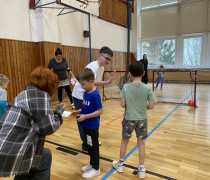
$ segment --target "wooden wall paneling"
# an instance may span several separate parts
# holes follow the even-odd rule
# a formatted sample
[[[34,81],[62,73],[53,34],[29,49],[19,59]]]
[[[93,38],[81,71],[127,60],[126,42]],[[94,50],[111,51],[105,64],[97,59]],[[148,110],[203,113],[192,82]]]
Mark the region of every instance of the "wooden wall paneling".
[[[68,47],[68,54],[69,52],[68,57],[70,62],[69,63],[69,67],[70,67],[72,71],[76,78],[78,72],[76,64],[76,60],[74,56],[75,56],[74,53],[74,48],[72,47]]]
[[[8,101],[12,100],[16,95],[22,91],[25,86],[29,83],[31,71],[38,66],[42,65],[47,67],[50,59],[54,57],[55,50],[59,47],[63,51],[63,55],[67,60],[69,66],[72,70],[75,76],[90,62],[89,57],[89,48],[76,47],[70,46],[65,46],[58,43],[46,42],[28,42],[22,41],[1,39],[0,42],[1,64],[0,71],[9,77],[10,81],[8,88]],[[113,51],[114,55],[111,63],[104,70],[126,70],[126,52],[121,52]],[[98,59],[99,49],[92,49],[92,60],[94,61]],[[52,101],[57,100],[57,93],[52,97]],[[71,85],[71,90],[73,87]],[[70,75],[67,76],[70,78]]]
[[[50,49],[48,46],[47,42],[43,42],[44,46],[44,53],[45,61],[44,62],[45,66],[47,66],[51,58],[55,56],[50,57],[49,53],[49,49]]]
[[[113,8],[112,4],[110,4],[112,0],[105,0],[107,1],[103,1],[100,7],[100,17],[104,17],[108,19],[111,19],[113,10]],[[108,7],[110,8],[107,8]]]
[[[11,81],[11,77],[8,72],[7,60],[6,51],[6,45],[5,40],[2,40],[2,54],[1,55],[4,63],[3,64],[3,69],[2,74],[6,75],[10,80],[10,84],[9,82],[7,89],[7,94],[10,94],[12,90]],[[2,66],[2,61],[1,64]]]
[[[10,51],[11,51],[10,55],[11,63],[10,67],[11,71],[11,80],[9,84],[11,83],[12,91],[13,89],[13,94],[10,93],[11,96],[10,99],[11,100],[15,98],[17,90],[16,79],[17,75],[16,68],[16,56],[15,41],[11,40],[10,41],[9,46],[11,47]]]
[[[6,72],[8,77],[10,78],[8,79],[12,79],[11,83],[12,82],[10,87],[11,87],[9,94],[10,94],[13,96],[9,97],[9,100],[12,100],[14,98],[16,90],[16,86],[14,84],[13,78],[11,74],[12,69],[11,66],[12,62],[11,64],[12,59],[11,52],[10,44],[8,43],[12,40],[5,40],[6,59],[5,59],[7,62],[7,69],[6,67],[7,72]]]
[[[38,49],[37,47],[37,58],[39,58],[40,64],[41,66],[45,66],[45,55],[44,46],[44,42],[38,42],[37,45]]]
[[[12,76],[13,81],[14,85],[15,85],[13,89],[15,93],[13,95],[12,99],[15,98],[15,97],[18,93],[19,92],[18,89],[20,85],[20,83],[18,81],[18,56],[17,58],[18,50],[18,44],[17,46],[18,41],[13,41],[13,56],[12,54],[13,58],[12,56],[13,60],[13,68],[14,74]]]
[[[32,67],[34,67],[37,62],[37,59],[35,54],[36,52],[36,46],[33,50],[33,44],[37,44],[36,43],[31,42],[27,43],[25,55],[24,65],[25,63],[24,69],[25,77],[25,81],[23,87],[23,88],[27,85],[29,84],[30,79],[30,75],[32,71]],[[33,57],[32,54],[34,54],[34,55]],[[34,53],[33,52],[34,50]]]
[[[13,52],[14,56],[13,58],[14,62],[13,60],[14,65],[14,69],[15,75],[12,77],[14,81],[16,84],[16,90],[15,94],[17,95],[19,91],[19,88],[20,84],[18,80],[19,74],[18,76],[19,71],[18,66],[19,56],[18,58],[19,52],[18,47],[19,49],[18,42],[19,41],[14,41],[14,48],[13,46],[14,50]]]
[[[30,44],[29,42],[21,42],[20,57],[20,79],[21,83],[20,92],[21,92],[27,83],[27,78],[28,74],[27,74],[25,69],[27,68],[27,62],[28,60],[30,64],[33,63],[29,60],[28,59],[28,54],[29,56],[28,49],[28,48]]]
[[[27,65],[24,67],[24,71],[26,74],[26,80],[24,86],[25,86],[29,83],[30,77],[30,75],[32,71],[32,67],[36,67],[35,66],[37,67],[37,62],[38,60],[36,54],[36,48],[37,50],[36,46],[33,50],[33,44],[38,44],[36,43],[30,42],[28,45],[27,49],[25,62],[23,62]],[[34,55],[33,57],[32,54],[34,54]],[[34,50],[34,53],[33,52]]]
[[[19,84],[17,80],[18,77],[16,65],[17,65],[16,52],[16,45],[14,41],[13,41],[11,51],[12,53],[10,55],[11,60],[12,60],[11,64],[6,67],[9,68],[10,68],[11,72],[11,86],[10,99],[9,97],[10,101],[14,99],[17,93],[17,91]],[[12,43],[12,40],[11,41]]]
[[[100,17],[110,20],[114,22],[116,22],[122,25],[127,26],[127,5],[118,0],[106,0],[104,1],[103,1],[100,7]]]
[[[127,65],[127,54],[125,51],[122,55],[122,60],[119,60],[122,64],[124,66],[120,68],[125,71],[126,71]],[[123,62],[121,62],[121,61],[122,61]]]
[[[77,62],[75,62],[78,67],[78,73],[84,68],[85,68],[87,64],[85,62],[85,58],[84,60],[83,56],[81,52],[82,52],[82,48],[81,50],[78,46],[76,49],[76,55],[77,53],[76,57],[77,55],[76,61]]]
[[[17,68],[16,66],[17,70],[17,81],[19,84],[17,91],[17,94],[21,92],[22,90],[22,78],[24,77],[21,77],[25,75],[23,74],[22,76],[21,69],[21,64],[22,66],[21,62],[22,50],[22,46],[21,42],[22,43],[21,41],[17,41]]]
[[[125,58],[124,60],[124,53],[120,52],[116,52],[117,56],[116,63],[116,69],[119,70],[117,69],[121,70],[125,70],[124,67],[125,67],[124,62]]]
[[[29,54],[28,59],[26,61],[28,64],[26,69],[27,73],[28,74],[33,71],[35,67],[43,65],[42,64],[41,60],[42,59],[38,58],[38,50],[37,52],[38,47],[38,43],[34,43],[32,42],[30,43]],[[27,81],[29,82],[30,78],[28,77]],[[28,63],[30,60],[30,64]]]
[[[43,48],[42,46],[43,50],[44,51],[40,51],[43,53],[44,59],[44,63],[43,61],[45,67],[49,62],[50,59],[49,58],[47,54],[48,54],[47,43],[45,42],[43,42]]]
[[[21,92],[22,90],[27,83],[27,78],[28,74],[26,74],[26,70],[25,70],[27,67],[27,62],[30,62],[30,64],[33,63],[29,60],[28,59],[28,55],[29,55],[28,51],[30,44],[29,42],[23,42],[21,43],[22,45],[21,51],[22,49],[21,58],[21,62],[20,60],[21,64],[21,70],[22,74],[20,78],[21,78]]]
[[[78,47],[74,47],[73,50],[74,48],[74,53],[73,51],[74,55],[75,62],[74,62],[76,66],[77,71],[77,75],[82,69],[83,68],[85,67],[83,62],[82,61],[82,57],[80,57],[80,53],[78,51]]]
[[[43,66],[44,62],[43,57],[41,59],[40,54],[39,47],[39,43],[32,43],[32,49],[31,58],[32,60],[35,56],[36,61],[35,62],[31,68],[31,70],[33,70],[35,66]],[[33,50],[36,49],[36,51]]]
[[[3,54],[3,50],[2,41],[4,40],[0,39],[0,74],[4,74],[4,63]]]

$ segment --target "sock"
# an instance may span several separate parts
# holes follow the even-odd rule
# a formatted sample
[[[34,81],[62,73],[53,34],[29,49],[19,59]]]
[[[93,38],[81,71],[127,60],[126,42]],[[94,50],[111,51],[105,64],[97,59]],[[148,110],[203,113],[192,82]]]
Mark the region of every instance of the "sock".
[[[139,171],[142,170],[144,171],[145,170],[144,165],[139,165],[138,169]]]
[[[123,166],[124,160],[125,159],[120,159],[120,157],[118,162],[120,166]]]

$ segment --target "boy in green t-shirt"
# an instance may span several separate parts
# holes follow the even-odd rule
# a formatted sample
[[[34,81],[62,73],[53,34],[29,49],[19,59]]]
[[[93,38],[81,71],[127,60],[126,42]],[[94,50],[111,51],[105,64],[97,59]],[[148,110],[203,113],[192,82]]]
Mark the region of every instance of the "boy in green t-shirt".
[[[147,138],[147,109],[154,109],[154,100],[155,96],[152,90],[148,85],[144,84],[141,80],[144,73],[144,65],[140,61],[136,61],[130,64],[129,69],[130,75],[133,81],[133,83],[125,84],[120,94],[121,98],[121,107],[125,107],[124,118],[122,125],[123,126],[122,133],[122,138],[121,143],[120,156],[119,161],[113,161],[112,166],[119,172],[123,172],[123,164],[126,151],[128,143],[133,131],[136,131],[137,142],[139,150],[139,165],[138,169],[140,178],[144,178],[146,170],[144,167],[145,151],[145,141],[143,140]],[[147,106],[147,101],[149,102]]]

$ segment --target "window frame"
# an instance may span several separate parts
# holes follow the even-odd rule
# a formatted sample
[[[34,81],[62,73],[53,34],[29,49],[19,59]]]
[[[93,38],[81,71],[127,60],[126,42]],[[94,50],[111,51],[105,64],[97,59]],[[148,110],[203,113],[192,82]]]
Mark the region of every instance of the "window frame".
[[[177,37],[166,37],[162,38],[158,38],[142,39],[141,42],[141,57],[143,57],[143,43],[148,42],[152,42],[156,41],[156,53],[157,55],[155,63],[156,61],[156,65],[148,65],[149,70],[150,69],[159,68],[160,65],[162,65],[159,61],[159,41],[170,40],[175,40],[175,60],[174,65],[164,65],[164,68],[173,68],[177,67],[177,63],[178,64],[176,60],[177,58]]]
[[[199,33],[195,34],[188,34],[182,35],[182,42],[180,48],[181,61],[180,62],[180,67],[189,69],[192,68],[202,68],[203,66],[203,48],[204,38],[204,34],[202,33]],[[184,40],[186,39],[190,39],[193,38],[201,38],[201,52],[200,61],[200,65],[183,65],[184,61],[184,54],[183,56],[184,50]]]

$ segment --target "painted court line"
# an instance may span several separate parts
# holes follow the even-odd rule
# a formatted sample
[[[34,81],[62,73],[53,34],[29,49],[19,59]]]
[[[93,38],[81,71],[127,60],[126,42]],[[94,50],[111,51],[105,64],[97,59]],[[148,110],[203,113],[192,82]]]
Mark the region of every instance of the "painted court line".
[[[150,132],[148,135],[148,136],[145,140],[160,126],[177,108],[182,104],[180,104],[174,108],[160,123],[151,131]],[[113,167],[109,172],[102,177],[101,180],[106,180],[115,170]],[[124,159],[124,163],[125,161],[138,147],[137,144],[131,151],[127,153]],[[193,92],[191,92],[182,102],[182,103],[188,99]]]
[[[120,116],[112,120],[105,124],[107,125],[117,127],[122,128],[122,126],[119,126],[111,124],[111,123],[120,118],[124,116],[122,115],[120,115]]]

